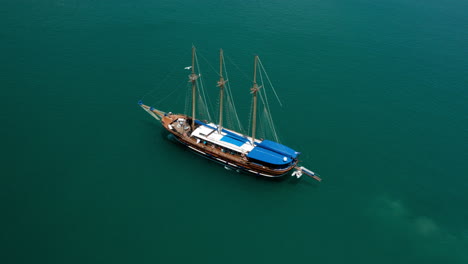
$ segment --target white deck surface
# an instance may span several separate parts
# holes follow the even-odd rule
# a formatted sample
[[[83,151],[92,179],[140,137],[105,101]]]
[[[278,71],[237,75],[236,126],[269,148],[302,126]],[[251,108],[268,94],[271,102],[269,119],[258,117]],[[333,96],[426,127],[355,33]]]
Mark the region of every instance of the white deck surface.
[[[254,147],[251,143],[251,137],[246,137],[249,141],[240,146],[235,145],[225,141],[220,140],[227,134],[224,132],[219,133],[217,129],[213,129],[203,125],[198,126],[191,135],[202,140],[206,140],[207,141],[237,152],[246,154],[251,151]],[[212,127],[217,128],[217,125],[212,123],[207,124]],[[240,136],[242,134],[236,133]],[[261,141],[256,140],[257,143]],[[234,133],[236,132],[231,131]]]

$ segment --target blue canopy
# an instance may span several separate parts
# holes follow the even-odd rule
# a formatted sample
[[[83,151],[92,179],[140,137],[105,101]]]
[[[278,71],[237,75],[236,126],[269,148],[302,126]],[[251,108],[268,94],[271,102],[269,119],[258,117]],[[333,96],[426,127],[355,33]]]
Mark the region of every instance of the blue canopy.
[[[292,159],[281,154],[267,149],[259,146],[257,146],[251,150],[248,154],[247,157],[253,159],[266,163],[268,163],[274,165],[284,165],[288,164],[292,162]]]
[[[268,140],[263,140],[262,142],[257,145],[258,146],[288,157],[289,157],[293,159],[297,157],[300,153],[288,147],[278,143]]]
[[[222,137],[221,140],[222,141],[227,142],[234,145],[239,146],[239,147],[245,144],[246,141],[242,139],[241,141],[238,137],[235,137],[231,135],[227,134],[227,135]]]

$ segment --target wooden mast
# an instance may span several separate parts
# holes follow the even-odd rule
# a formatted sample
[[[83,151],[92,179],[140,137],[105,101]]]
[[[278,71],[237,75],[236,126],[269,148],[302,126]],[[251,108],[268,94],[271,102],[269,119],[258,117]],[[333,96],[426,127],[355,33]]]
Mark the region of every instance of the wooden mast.
[[[192,46],[192,67],[191,65],[192,72],[190,76],[189,74],[189,82],[192,82],[192,133],[195,127],[196,106],[196,81],[198,77],[195,73],[195,53],[196,49],[195,46]]]
[[[220,102],[219,117],[219,121],[218,132],[221,132],[222,128],[223,118],[223,106],[224,90],[224,86],[227,81],[228,80],[225,81],[223,77],[223,51],[224,50],[220,49],[220,67],[219,65],[220,71],[220,79],[217,86],[220,87]]]
[[[258,87],[256,80],[256,75],[258,59],[258,56],[255,56],[254,69],[254,74],[253,87],[251,88],[251,92],[253,95],[253,104],[252,123],[252,145],[254,145],[256,132],[256,121],[257,113],[256,115],[257,109],[257,93],[260,87]]]

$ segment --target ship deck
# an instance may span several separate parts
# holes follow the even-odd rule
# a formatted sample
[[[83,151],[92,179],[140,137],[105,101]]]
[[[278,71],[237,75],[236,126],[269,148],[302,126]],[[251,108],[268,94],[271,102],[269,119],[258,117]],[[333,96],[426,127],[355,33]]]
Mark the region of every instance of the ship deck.
[[[251,137],[245,136],[237,132],[226,129],[219,131],[217,125],[212,123],[208,124],[195,120],[195,128],[192,132],[192,119],[185,115],[159,112],[151,111],[159,116],[163,125],[166,129],[177,137],[179,141],[195,151],[214,160],[225,164],[232,167],[241,169],[254,174],[271,177],[277,177],[283,175],[292,169],[297,164],[298,160],[285,157],[282,154],[270,151],[261,146],[264,141],[255,139],[255,147],[251,142]],[[266,164],[271,163],[271,165]],[[276,166],[280,167],[274,168]]]
[[[211,124],[201,125],[194,130],[191,136],[199,139],[205,144],[208,142],[215,144],[230,151],[236,152],[240,154],[245,154],[251,151],[254,147],[249,138],[233,132],[224,129],[220,132],[215,124],[209,123]]]

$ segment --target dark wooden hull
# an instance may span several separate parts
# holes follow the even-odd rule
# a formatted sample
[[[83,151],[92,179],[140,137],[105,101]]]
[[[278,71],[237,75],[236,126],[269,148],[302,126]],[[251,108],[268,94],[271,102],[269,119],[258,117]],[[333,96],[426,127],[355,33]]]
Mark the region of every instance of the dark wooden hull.
[[[190,118],[184,115],[173,115],[170,117],[165,116],[161,119],[164,128],[176,138],[176,140],[198,154],[216,162],[224,165],[237,171],[266,177],[280,177],[286,175],[296,166],[298,161],[296,160],[288,167],[281,169],[275,169],[251,162],[245,158],[227,153],[223,152],[219,149],[205,145],[193,138],[179,133],[173,129],[170,128],[170,124],[179,118]]]
[[[275,178],[284,176],[288,174],[294,167],[297,163],[297,160],[294,164],[287,168],[282,170],[276,170],[268,168],[267,167],[251,163],[252,162],[240,162],[234,159],[229,159],[218,154],[192,144],[188,141],[183,139],[174,133],[170,133],[175,136],[176,140],[197,154],[220,164],[228,167],[238,172],[262,176]]]

